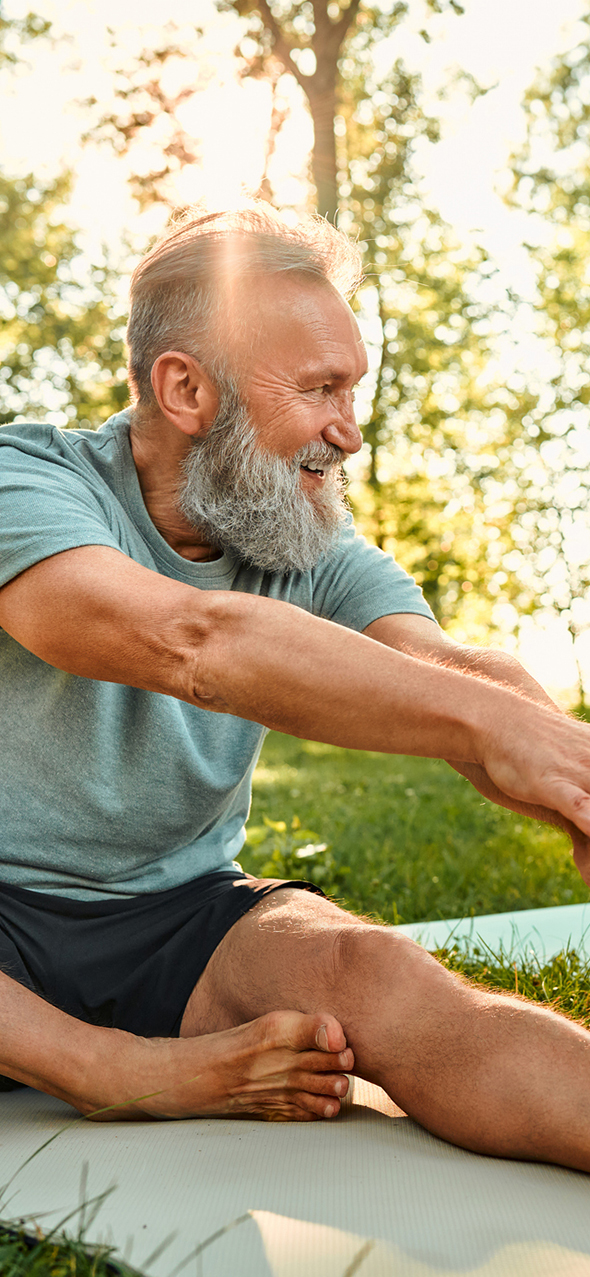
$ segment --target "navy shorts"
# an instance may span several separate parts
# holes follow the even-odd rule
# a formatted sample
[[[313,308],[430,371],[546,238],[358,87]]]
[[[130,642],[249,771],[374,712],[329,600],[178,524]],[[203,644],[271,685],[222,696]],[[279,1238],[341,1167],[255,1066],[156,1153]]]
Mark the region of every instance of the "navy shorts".
[[[0,970],[73,1017],[97,1025],[122,1029],[146,1037],[178,1037],[183,1014],[191,993],[218,944],[236,921],[267,895],[288,886],[323,894],[318,887],[302,881],[257,879],[241,873],[225,871],[209,874],[167,891],[117,899],[80,901],[0,884]]]

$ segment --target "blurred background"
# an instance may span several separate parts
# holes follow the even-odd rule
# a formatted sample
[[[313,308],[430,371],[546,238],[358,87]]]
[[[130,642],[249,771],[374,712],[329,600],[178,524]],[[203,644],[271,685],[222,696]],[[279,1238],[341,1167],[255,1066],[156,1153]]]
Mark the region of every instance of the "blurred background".
[[[38,0],[34,13],[18,0],[0,3],[0,422],[35,420],[94,428],[127,401],[123,336],[128,272],[176,207],[205,199],[213,209],[235,204],[246,190],[289,210],[316,208],[361,239],[367,278],[356,303],[372,366],[358,399],[365,449],[349,466],[351,498],[360,529],[415,574],[443,626],[462,640],[493,642],[517,652],[536,676],[566,704],[583,706],[590,689],[590,10],[587,0],[381,0],[176,0],[173,10],[161,0]]]

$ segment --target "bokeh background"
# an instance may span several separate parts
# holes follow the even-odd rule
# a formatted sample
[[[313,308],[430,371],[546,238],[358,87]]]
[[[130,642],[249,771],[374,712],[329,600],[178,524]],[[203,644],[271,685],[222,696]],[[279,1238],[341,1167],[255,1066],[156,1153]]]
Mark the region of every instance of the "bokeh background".
[[[581,704],[590,689],[590,409],[590,5],[582,0],[412,0],[372,4],[365,0],[176,0],[172,9],[161,0],[40,0],[33,14],[18,0],[0,4],[0,421],[35,419],[94,427],[127,401],[123,343],[127,278],[134,262],[177,207],[201,200],[218,209],[252,192],[286,209],[316,208],[359,237],[365,249],[366,280],[356,303],[371,357],[371,371],[357,401],[366,445],[349,467],[351,497],[360,528],[415,573],[443,625],[459,638],[508,646],[563,702]]]

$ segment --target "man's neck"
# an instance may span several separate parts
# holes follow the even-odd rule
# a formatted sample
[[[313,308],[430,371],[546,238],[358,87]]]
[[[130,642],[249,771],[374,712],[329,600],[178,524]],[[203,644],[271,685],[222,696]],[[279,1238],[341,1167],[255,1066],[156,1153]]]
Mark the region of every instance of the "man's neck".
[[[192,562],[210,561],[221,557],[219,550],[209,544],[182,515],[178,508],[178,494],[182,479],[181,465],[191,447],[191,439],[181,434],[165,421],[138,423],[131,417],[130,445],[144,502],[150,518],[159,533],[178,555]]]

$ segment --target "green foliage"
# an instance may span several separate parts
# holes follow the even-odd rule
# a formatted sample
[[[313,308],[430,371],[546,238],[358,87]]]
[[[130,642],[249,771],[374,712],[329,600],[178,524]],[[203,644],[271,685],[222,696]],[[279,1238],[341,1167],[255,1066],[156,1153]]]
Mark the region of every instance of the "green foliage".
[[[581,18],[582,36],[576,46],[551,63],[527,94],[528,132],[526,144],[513,161],[514,187],[510,199],[533,216],[530,253],[537,272],[536,328],[547,349],[549,375],[526,422],[541,463],[523,495],[516,540],[522,555],[522,573],[529,591],[545,609],[563,615],[574,639],[590,622],[587,600],[590,583],[590,559],[587,510],[590,498],[588,431],[590,423],[590,106],[588,91],[590,72],[590,13]]]
[[[121,308],[117,293],[117,273],[104,259],[87,267],[73,230],[63,215],[71,191],[71,176],[66,172],[51,181],[41,182],[32,174],[13,178],[0,171],[0,425],[16,419],[49,417],[58,424],[96,425],[106,416],[124,405],[127,399]],[[51,24],[31,11],[21,19],[4,17],[0,2],[0,70],[7,75],[22,60],[23,46],[33,39],[51,38]]]
[[[22,46],[40,37],[49,37],[51,30],[51,23],[34,12],[29,12],[22,18],[6,18],[3,14],[3,6],[0,2],[0,68],[8,66],[16,66],[22,59]]]
[[[63,219],[63,208],[70,191],[70,176],[63,175],[43,185],[31,175],[12,180],[0,172],[0,312],[2,327],[0,334],[0,424],[17,418],[41,419],[51,413],[58,424],[73,422],[92,427],[127,402],[121,307],[116,298],[114,273],[105,261],[83,270],[75,233]]]
[[[493,603],[510,600],[519,587],[501,567],[513,548],[511,533],[513,500],[506,498],[519,455],[522,418],[532,404],[524,390],[517,394],[493,373],[493,359],[498,332],[510,328],[513,306],[506,298],[503,318],[498,313],[493,266],[481,249],[464,250],[436,212],[425,205],[413,157],[422,140],[437,141],[438,124],[423,113],[421,80],[397,61],[385,77],[376,75],[372,61],[378,38],[373,27],[352,35],[343,60],[340,114],[335,123],[340,141],[341,223],[357,234],[364,248],[367,281],[356,302],[372,322],[378,371],[369,421],[363,428],[367,463],[365,481],[352,492],[357,520],[370,539],[391,552],[416,577],[441,623],[460,625],[473,637],[489,628]]]
[[[306,841],[328,845],[331,879],[315,881],[356,913],[370,915],[390,923],[473,915],[587,901],[590,894],[574,866],[567,838],[558,830],[534,823],[487,802],[467,782],[445,764],[430,760],[350,751],[270,733],[254,779],[252,825],[269,833],[265,845],[249,840],[240,858],[245,870],[259,875],[312,878],[305,860],[296,856],[298,827],[292,828],[293,817],[301,821]],[[264,817],[282,826],[277,831],[264,823]]]
[[[257,876],[295,879],[302,878],[319,886],[328,894],[338,894],[350,872],[348,866],[337,865],[328,844],[320,842],[316,833],[308,829],[302,829],[299,817],[293,815],[288,828],[284,821],[275,821],[263,814],[263,825],[248,827],[247,844],[251,863]]]
[[[146,136],[155,124],[158,130],[158,164],[156,169],[131,172],[129,179],[130,188],[141,209],[155,203],[175,205],[174,178],[188,165],[199,164],[200,141],[190,136],[180,122],[176,113],[192,96],[203,90],[214,77],[216,68],[210,59],[201,56],[202,29],[196,26],[189,27],[188,32],[181,32],[172,19],[161,27],[154,45],[141,47],[136,57],[127,60],[113,71],[113,94],[111,103],[91,98],[82,103],[89,111],[90,124],[82,141],[109,145],[118,156],[131,153],[137,138]],[[162,86],[162,76],[180,64],[186,65],[185,81],[175,93]]]

